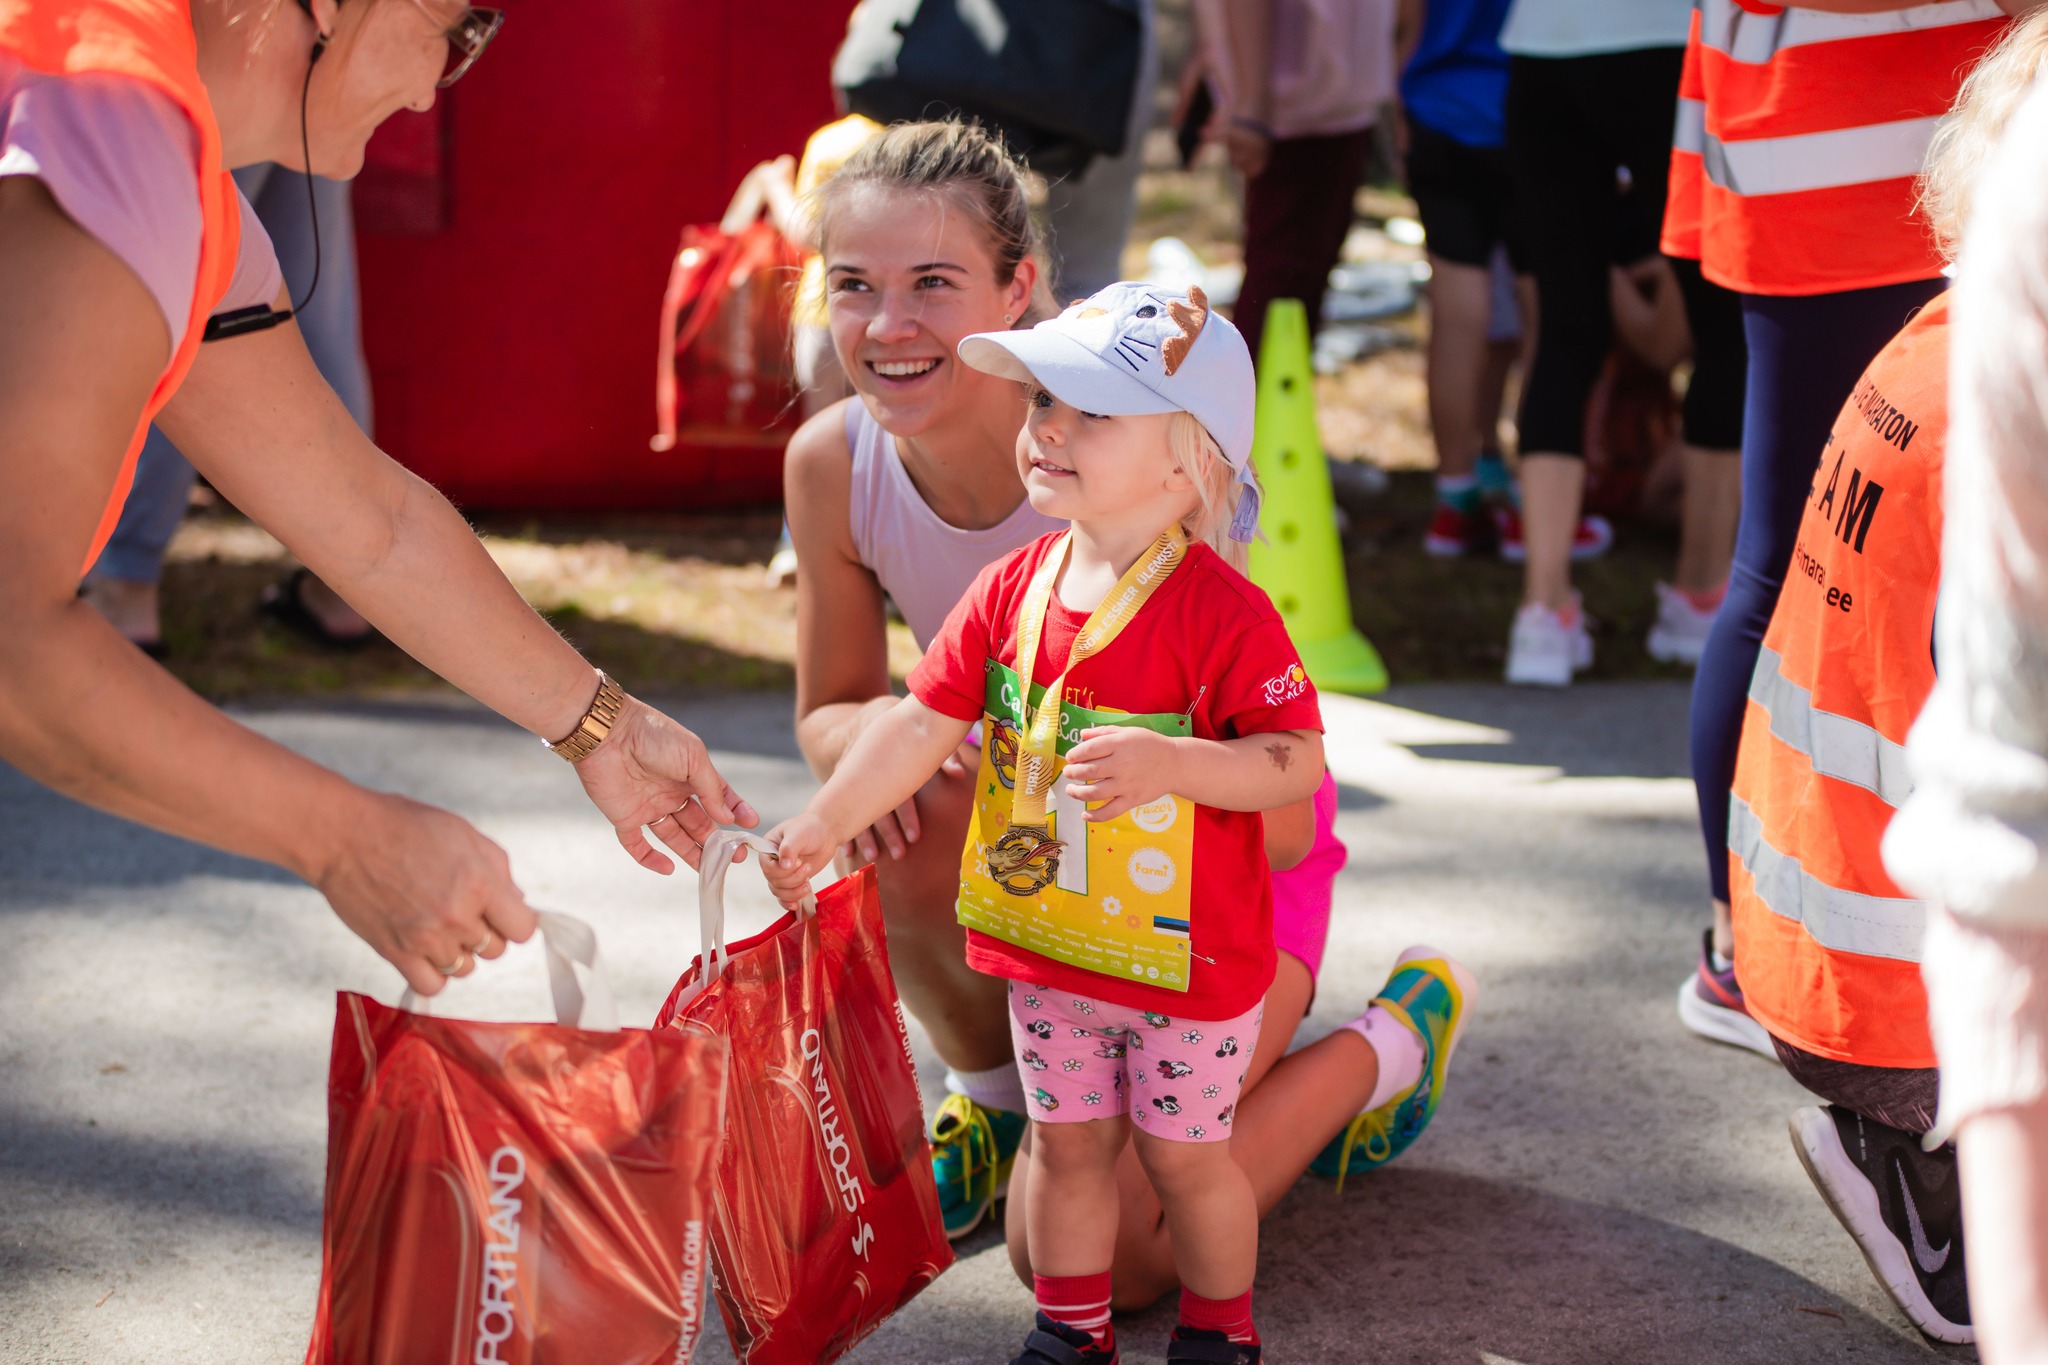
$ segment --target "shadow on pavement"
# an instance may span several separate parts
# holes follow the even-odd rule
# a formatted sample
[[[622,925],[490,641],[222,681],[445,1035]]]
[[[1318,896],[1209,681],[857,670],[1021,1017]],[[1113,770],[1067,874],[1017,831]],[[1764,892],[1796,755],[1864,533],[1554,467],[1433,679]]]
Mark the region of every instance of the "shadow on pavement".
[[[1494,1361],[1540,1365],[1758,1362],[1927,1359],[1928,1347],[1901,1322],[1880,1321],[1772,1261],[1691,1230],[1623,1211],[1467,1175],[1394,1168],[1349,1182],[1340,1196],[1332,1183],[1307,1177],[1263,1226],[1259,1302],[1267,1339],[1291,1361]],[[1144,1318],[1139,1340],[1163,1332],[1169,1317],[1157,1308]]]
[[[1665,683],[1614,685],[1581,682],[1565,692],[1474,683],[1397,686],[1375,700],[1428,714],[1499,729],[1511,736],[1506,743],[1414,745],[1411,751],[1424,758],[1554,767],[1573,777],[1691,778],[1688,750],[1689,683],[1674,681]],[[1608,704],[1587,705],[1588,694],[1597,698],[1604,692],[1612,698]]]

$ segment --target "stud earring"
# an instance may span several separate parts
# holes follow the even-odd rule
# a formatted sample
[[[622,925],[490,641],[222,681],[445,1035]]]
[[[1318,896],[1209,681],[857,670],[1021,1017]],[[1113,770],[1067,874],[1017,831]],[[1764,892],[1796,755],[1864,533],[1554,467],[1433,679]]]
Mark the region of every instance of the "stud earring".
[[[1013,316],[1006,314],[1004,320],[1005,325],[1010,325],[1013,321]]]

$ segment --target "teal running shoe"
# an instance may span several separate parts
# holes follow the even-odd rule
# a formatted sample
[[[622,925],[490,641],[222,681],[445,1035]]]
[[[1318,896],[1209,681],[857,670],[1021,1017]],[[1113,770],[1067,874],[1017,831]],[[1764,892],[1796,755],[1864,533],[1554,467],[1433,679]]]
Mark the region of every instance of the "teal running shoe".
[[[1375,1170],[1399,1157],[1426,1129],[1440,1103],[1451,1056],[1477,995],[1477,982],[1463,966],[1437,949],[1416,945],[1398,956],[1395,969],[1374,1002],[1419,1036],[1425,1061],[1419,1081],[1378,1108],[1359,1114],[1330,1143],[1310,1166],[1316,1174],[1337,1177],[1340,1192],[1345,1175]]]
[[[958,1240],[973,1231],[1005,1194],[1020,1143],[1029,1123],[1025,1114],[985,1108],[961,1094],[950,1094],[940,1103],[930,1129],[934,1175],[945,1230],[949,1240]]]

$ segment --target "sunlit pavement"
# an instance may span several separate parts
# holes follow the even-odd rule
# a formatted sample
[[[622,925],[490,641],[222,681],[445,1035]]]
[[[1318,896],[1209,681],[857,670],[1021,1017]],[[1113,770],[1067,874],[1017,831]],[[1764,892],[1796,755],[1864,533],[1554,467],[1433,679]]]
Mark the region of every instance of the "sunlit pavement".
[[[1257,1313],[1273,1362],[1456,1361],[1467,1363],[1925,1361],[1930,1350],[1884,1297],[1799,1170],[1783,1124],[1804,1093],[1765,1060],[1693,1039],[1677,1025],[1670,1000],[1696,954],[1706,897],[1685,754],[1683,684],[1584,685],[1556,695],[1452,685],[1398,690],[1387,703],[1331,702],[1331,761],[1344,789],[1339,831],[1351,848],[1308,1039],[1362,1009],[1401,946],[1424,940],[1463,957],[1485,992],[1433,1129],[1392,1169],[1334,1188],[1309,1176],[1264,1226]],[[396,998],[398,979],[290,877],[87,813],[0,767],[0,1361],[273,1363],[302,1356],[317,1283],[327,1054],[336,988]],[[629,862],[564,767],[523,733],[466,706],[415,705],[254,711],[244,717],[264,732],[365,782],[451,806],[505,844],[532,902],[585,916],[597,926],[626,1019],[647,1022],[696,945],[694,880],[659,879]],[[991,1232],[965,1243],[962,1263],[854,1354],[860,1362],[1005,1362],[1020,1343],[1031,1305]],[[811,785],[790,739],[786,695],[684,701],[671,709],[710,738],[724,773],[773,820],[794,811]],[[536,1018],[546,1009],[541,961],[526,948],[450,992],[449,1013]],[[1126,1361],[1161,1360],[1171,1303],[1119,1324]],[[732,878],[742,928],[771,917],[758,877]],[[720,1339],[698,1358],[730,1360]],[[937,1068],[919,1039],[927,1088]]]

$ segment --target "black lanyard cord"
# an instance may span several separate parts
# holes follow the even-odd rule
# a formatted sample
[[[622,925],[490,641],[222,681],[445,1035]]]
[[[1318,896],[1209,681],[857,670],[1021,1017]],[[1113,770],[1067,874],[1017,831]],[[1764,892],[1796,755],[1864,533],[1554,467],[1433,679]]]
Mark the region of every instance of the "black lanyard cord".
[[[301,105],[301,143],[314,257],[313,273],[307,291],[291,308],[281,310],[262,304],[215,315],[208,319],[201,342],[213,342],[272,329],[302,313],[315,294],[321,276],[322,254],[318,207],[311,164],[308,122],[308,108],[312,70],[325,50],[327,38],[323,35],[316,38],[302,86]]]

